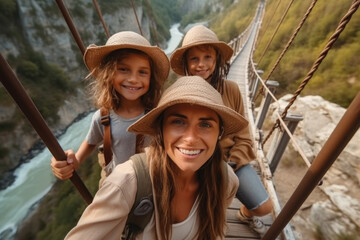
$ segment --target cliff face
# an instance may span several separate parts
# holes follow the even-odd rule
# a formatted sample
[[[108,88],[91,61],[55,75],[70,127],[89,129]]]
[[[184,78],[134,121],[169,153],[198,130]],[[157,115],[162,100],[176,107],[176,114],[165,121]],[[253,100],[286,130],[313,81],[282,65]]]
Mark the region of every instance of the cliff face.
[[[47,62],[61,67],[70,78],[72,82],[79,82],[83,81],[88,72],[83,62],[81,52],[55,1],[51,0],[16,0],[16,17],[7,23],[13,28],[10,32],[0,28],[0,52],[6,59],[10,56],[19,56],[22,50],[30,48],[43,55]],[[37,134],[28,127],[28,131],[24,132],[24,125],[27,121],[22,114],[14,129],[10,131],[1,131],[0,138],[0,175],[4,177],[0,181],[0,189],[11,183],[11,178],[6,175],[12,175],[11,171],[27,158],[26,153],[40,140]],[[107,37],[92,0],[79,0],[77,1],[63,1],[80,35],[85,47],[92,43],[102,46],[106,41]],[[70,95],[58,112],[59,120],[57,124],[50,129],[55,133],[59,133],[70,124],[81,114],[92,109],[92,105],[83,88],[79,88],[74,95]],[[103,11],[103,18],[111,34],[125,30],[140,32],[134,12],[130,4],[126,6],[120,3],[109,11]],[[221,6],[221,1],[217,0],[206,1],[178,0],[183,9],[177,9],[183,16],[192,11],[196,11],[210,4],[214,6]],[[153,25],[147,11],[139,2],[135,0],[136,12],[144,37],[150,40],[150,29]],[[7,101],[0,100],[0,129],[2,123],[13,121],[18,111],[15,102],[11,99]],[[160,47],[166,49],[166,40],[159,43]],[[0,84],[0,95],[3,88]]]
[[[85,78],[87,71],[83,63],[81,53],[55,1],[51,0],[35,1],[21,0],[17,0],[18,22],[17,32],[18,36],[5,34],[0,32],[0,51],[5,58],[11,55],[18,56],[23,48],[30,47],[36,52],[40,52],[45,58],[47,62],[61,67],[73,82],[80,82]],[[66,2],[64,1],[78,31],[85,47],[92,43],[99,45],[104,44],[107,38],[103,27],[91,0],[80,0],[75,2]],[[22,160],[21,158],[30,150],[39,139],[38,135],[32,131],[24,133],[23,125],[27,120],[22,116],[23,118],[13,131],[5,131],[1,133],[0,140],[2,149],[6,149],[6,155],[1,157],[0,174],[2,177],[10,169],[14,169]],[[75,95],[69,97],[63,106],[59,110],[58,114],[60,119],[56,125],[51,128],[53,132],[57,133],[73,122],[76,117],[80,114],[89,111],[92,107],[89,97],[85,94],[84,89],[80,88],[75,91]],[[120,7],[110,14],[104,14],[103,16],[111,34],[124,30],[130,30],[139,32],[133,9],[128,7]],[[17,106],[12,100],[9,102],[0,102],[0,123],[8,121],[13,119],[16,113]],[[143,35],[148,39],[150,38],[150,26],[149,19],[141,6],[137,6],[136,10],[138,18],[141,23]],[[11,183],[10,177],[0,180],[0,189]]]

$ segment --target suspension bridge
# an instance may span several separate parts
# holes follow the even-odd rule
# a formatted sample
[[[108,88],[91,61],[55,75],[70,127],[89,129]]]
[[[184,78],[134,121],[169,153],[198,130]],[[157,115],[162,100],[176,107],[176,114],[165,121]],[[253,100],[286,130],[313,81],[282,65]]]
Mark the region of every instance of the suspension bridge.
[[[293,135],[298,122],[302,120],[301,116],[288,112],[288,110],[318,67],[337,38],[350,20],[351,16],[357,9],[360,2],[355,0],[331,37],[310,71],[295,93],[289,104],[278,118],[268,136],[264,139],[262,128],[270,103],[278,101],[273,94],[279,84],[275,81],[268,81],[269,77],[264,81],[261,77],[261,70],[257,70],[252,55],[262,20],[263,2],[259,5],[252,23],[243,33],[229,43],[235,51],[231,61],[231,65],[228,79],[237,83],[244,100],[245,114],[248,119],[253,139],[258,149],[256,162],[258,171],[269,194],[273,204],[273,213],[261,218],[263,222],[270,227],[268,231],[262,239],[280,239],[293,240],[295,237],[289,222],[299,208],[317,185],[345,146],[358,129],[360,124],[360,94],[358,93],[336,128],[317,156],[311,164],[301,149],[297,146],[297,150],[309,168],[299,185],[284,207],[282,208],[277,196],[272,178],[278,164],[290,139],[296,144]],[[253,232],[245,225],[236,219],[235,215],[242,204],[236,198],[228,210],[228,229],[226,239],[260,239],[259,235]],[[279,62],[314,6],[317,1],[313,1],[301,22],[276,63],[274,69]],[[280,137],[275,138],[271,144],[272,149],[267,150],[271,154],[264,155],[263,145],[276,128]],[[256,98],[261,95],[263,99],[258,106],[259,110],[255,113]],[[342,146],[341,151],[335,146]]]
[[[317,68],[336,39],[341,33],[350,19],[352,14],[358,9],[360,1],[358,0],[352,3],[348,12],[343,19],[321,54],[295,94],[292,100],[275,122],[273,127],[265,138],[262,128],[267,111],[271,102],[277,101],[273,94],[275,89],[280,85],[276,82],[262,79],[260,70],[255,69],[257,64],[253,62],[252,56],[259,30],[261,26],[265,1],[261,1],[252,22],[247,29],[228,44],[234,49],[234,55],[231,59],[231,65],[228,79],[237,83],[243,97],[246,117],[249,121],[250,131],[257,150],[257,158],[255,164],[257,170],[260,175],[273,203],[273,213],[261,218],[270,228],[262,239],[275,239],[294,240],[295,236],[291,229],[289,222],[294,215],[334,162],[339,154],[359,128],[360,120],[360,94],[358,93],[324,146],[312,163],[307,160],[300,148],[297,149],[309,168],[299,185],[286,204],[282,207],[278,199],[272,178],[278,164],[289,141],[294,141],[292,134],[301,118],[301,116],[291,114],[288,110]],[[11,81],[2,80],[3,84],[14,98],[19,106],[53,155],[58,159],[65,159],[63,151],[49,129],[34,105],[25,92],[3,57],[1,55],[1,74]],[[226,239],[260,239],[259,235],[255,233],[246,225],[237,220],[235,215],[242,204],[235,198],[227,212],[228,229],[226,235]],[[81,52],[84,53],[85,48],[66,8],[62,1],[56,1],[66,21]],[[87,203],[91,202],[92,197],[77,175],[75,173],[71,180]],[[263,146],[271,134],[277,130],[279,137],[272,139],[271,148],[266,156],[263,150]],[[97,3],[93,1],[108,37],[109,34]],[[259,96],[262,101],[256,101]],[[260,108],[255,113],[255,107]],[[24,96],[21,100],[17,96]],[[309,10],[313,7],[315,0]]]

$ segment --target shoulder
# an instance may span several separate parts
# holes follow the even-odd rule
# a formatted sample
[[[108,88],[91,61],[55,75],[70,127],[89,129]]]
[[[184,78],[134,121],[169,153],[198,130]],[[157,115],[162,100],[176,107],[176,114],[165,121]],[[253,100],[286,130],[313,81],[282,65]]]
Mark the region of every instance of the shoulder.
[[[239,89],[238,84],[233,81],[229,80],[224,80],[224,92],[239,92]]]
[[[125,162],[117,165],[113,171],[105,180],[103,184],[104,187],[106,184],[110,184],[122,189],[126,189],[130,187],[136,186],[137,182],[136,181],[136,176],[133,164],[133,162],[129,160]]]
[[[97,110],[93,113],[92,120],[95,121],[99,122],[101,118],[101,116],[100,109]]]

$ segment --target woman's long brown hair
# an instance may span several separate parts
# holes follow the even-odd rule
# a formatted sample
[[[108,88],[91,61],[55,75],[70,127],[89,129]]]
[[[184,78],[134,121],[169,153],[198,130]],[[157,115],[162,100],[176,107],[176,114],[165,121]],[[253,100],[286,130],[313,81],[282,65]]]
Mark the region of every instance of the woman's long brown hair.
[[[226,221],[226,193],[227,195],[226,171],[223,171],[224,166],[219,144],[217,143],[215,150],[212,156],[197,172],[197,176],[199,184],[199,189],[198,193],[199,205],[198,210],[199,228],[197,234],[197,239],[210,240],[224,237]],[[171,238],[172,231],[171,202],[175,194],[174,175],[174,163],[167,155],[165,150],[160,126],[162,121],[160,120],[157,127],[158,133],[154,138],[149,150],[148,158],[151,165],[151,174],[155,191],[154,194],[159,216],[158,222],[163,230],[158,238],[167,240]]]

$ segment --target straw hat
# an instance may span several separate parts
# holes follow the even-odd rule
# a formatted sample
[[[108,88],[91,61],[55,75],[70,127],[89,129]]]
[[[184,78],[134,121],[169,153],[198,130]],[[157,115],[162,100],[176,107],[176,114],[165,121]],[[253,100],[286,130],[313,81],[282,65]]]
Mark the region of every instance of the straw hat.
[[[141,51],[145,53],[152,59],[156,80],[162,83],[167,79],[169,72],[170,65],[168,58],[164,52],[160,48],[156,46],[151,46],[149,42],[142,36],[134,32],[130,31],[123,31],[117,33],[113,35],[109,38],[104,46],[98,46],[94,44],[89,45],[86,50],[84,54],[84,61],[88,69],[91,71],[100,64],[103,59],[110,53],[116,50],[129,48],[134,49]]]
[[[129,127],[128,131],[139,134],[156,135],[155,128],[156,124],[161,113],[171,106],[183,103],[187,103],[205,107],[210,109],[216,112],[222,120],[224,131],[224,136],[233,133],[235,133],[247,126],[248,122],[245,118],[230,108],[224,105],[220,93],[202,78],[198,76],[186,76],[178,79],[178,80],[165,90],[158,104],[158,106],[149,112]]]
[[[214,32],[206,27],[202,25],[196,25],[189,30],[186,34],[184,38],[182,43],[182,47],[175,50],[172,54],[170,58],[170,63],[172,68],[174,72],[180,75],[185,75],[184,70],[184,65],[183,56],[186,51],[190,48],[196,46],[207,44],[211,45],[218,49],[225,60],[225,61],[229,61],[233,53],[233,49],[226,43],[218,40],[218,38]]]

